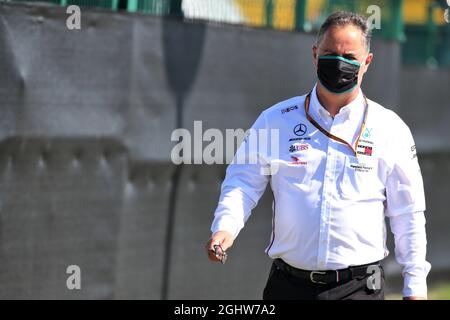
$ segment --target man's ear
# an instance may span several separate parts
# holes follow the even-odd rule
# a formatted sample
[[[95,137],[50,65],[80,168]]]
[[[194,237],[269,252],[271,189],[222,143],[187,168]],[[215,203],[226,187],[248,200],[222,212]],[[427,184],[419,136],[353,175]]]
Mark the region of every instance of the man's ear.
[[[312,52],[313,60],[315,66],[317,69],[317,48],[315,44],[312,48]]]
[[[365,67],[365,69],[366,71],[369,66],[373,58],[373,53],[370,52],[366,58],[364,63]]]

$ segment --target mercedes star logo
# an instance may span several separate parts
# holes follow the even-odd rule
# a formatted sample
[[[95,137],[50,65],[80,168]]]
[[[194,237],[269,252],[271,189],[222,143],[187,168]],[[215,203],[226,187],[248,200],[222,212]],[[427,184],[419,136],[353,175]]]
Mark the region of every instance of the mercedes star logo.
[[[298,136],[302,136],[306,133],[307,129],[306,125],[303,124],[299,124],[295,126],[294,130],[294,134]]]

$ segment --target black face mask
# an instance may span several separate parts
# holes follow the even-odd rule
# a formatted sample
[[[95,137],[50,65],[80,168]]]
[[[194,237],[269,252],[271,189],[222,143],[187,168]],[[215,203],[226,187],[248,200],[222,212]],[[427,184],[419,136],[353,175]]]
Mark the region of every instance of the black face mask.
[[[346,59],[340,56],[320,56],[318,59],[318,66],[317,73],[319,81],[327,90],[333,93],[340,94],[352,91],[356,86],[358,82],[358,75],[360,67],[360,63],[356,61]]]

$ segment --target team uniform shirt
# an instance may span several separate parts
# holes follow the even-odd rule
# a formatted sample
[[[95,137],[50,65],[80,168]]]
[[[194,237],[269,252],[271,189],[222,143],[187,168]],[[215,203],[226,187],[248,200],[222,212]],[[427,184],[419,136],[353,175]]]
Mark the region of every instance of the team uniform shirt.
[[[237,151],[233,162],[228,166],[211,231],[227,231],[237,237],[269,183],[274,194],[271,238],[265,252],[273,259],[280,258],[293,267],[306,270],[339,270],[354,265],[366,264],[381,260],[387,256],[385,216],[389,217],[391,229],[394,234],[396,259],[402,267],[404,282],[403,296],[427,296],[426,278],[431,266],[425,259],[426,249],[425,218],[425,201],[422,178],[412,135],[407,125],[392,111],[364,97],[360,89],[357,98],[339,110],[334,119],[318,101],[315,86],[311,93],[308,113],[317,124],[331,134],[344,140],[355,147],[353,151],[349,146],[328,137],[307,119],[304,104],[306,95],[292,98],[277,104],[261,113]],[[264,140],[259,132],[268,133]]]

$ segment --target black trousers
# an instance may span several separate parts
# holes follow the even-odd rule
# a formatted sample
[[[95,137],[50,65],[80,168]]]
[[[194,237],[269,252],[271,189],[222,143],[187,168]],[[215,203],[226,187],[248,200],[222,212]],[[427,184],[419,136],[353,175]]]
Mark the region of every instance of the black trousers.
[[[372,289],[367,285],[367,281],[369,274],[365,277],[352,279],[343,282],[328,284],[321,284],[313,283],[308,280],[299,279],[287,274],[273,264],[271,268],[268,280],[263,293],[263,300],[384,300],[384,272],[381,267],[380,289]]]

